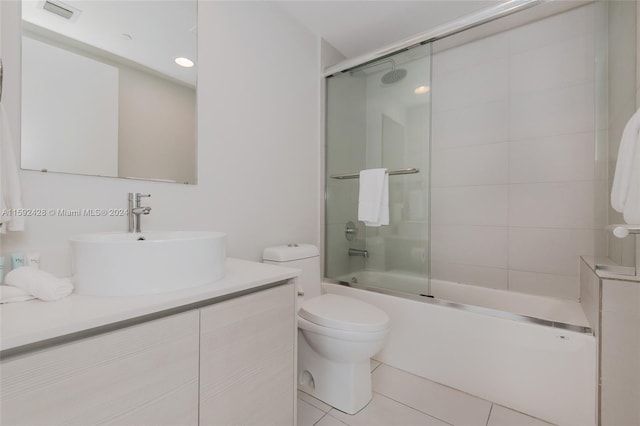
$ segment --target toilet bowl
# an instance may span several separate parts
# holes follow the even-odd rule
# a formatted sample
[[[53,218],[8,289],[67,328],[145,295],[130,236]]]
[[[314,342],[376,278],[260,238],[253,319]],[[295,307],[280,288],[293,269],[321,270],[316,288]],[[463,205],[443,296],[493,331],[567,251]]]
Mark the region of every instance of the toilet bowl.
[[[332,294],[321,294],[319,254],[316,246],[300,244],[285,246],[273,247],[263,250],[263,262],[301,269],[302,273],[298,279],[299,299],[297,320],[298,328],[298,388],[303,391],[348,414],[354,414],[364,407],[372,398],[370,358],[382,348],[389,326],[389,318],[385,312],[371,305],[353,298]]]

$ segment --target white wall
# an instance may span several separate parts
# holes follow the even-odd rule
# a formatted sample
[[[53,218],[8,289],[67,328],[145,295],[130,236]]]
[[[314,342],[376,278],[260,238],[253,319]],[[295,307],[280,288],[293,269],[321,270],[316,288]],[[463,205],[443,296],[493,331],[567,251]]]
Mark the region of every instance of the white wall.
[[[126,66],[120,66],[119,114],[120,114],[118,141],[118,172],[116,176],[164,179],[173,180],[179,183],[196,183],[196,125],[197,119],[196,92],[194,88]]]
[[[150,192],[153,196],[147,202],[154,210],[143,219],[143,229],[185,229],[216,230],[228,233],[228,255],[253,260],[260,260],[263,247],[295,241],[318,244],[319,163],[318,159],[319,109],[319,44],[316,37],[274,5],[267,2],[199,2],[198,155],[199,184],[194,186],[23,171],[21,175],[25,208],[107,208],[126,207],[128,191]],[[28,219],[26,232],[3,236],[3,252],[42,250],[42,267],[63,274],[68,272],[66,249],[68,236],[76,233],[102,231],[126,231],[127,219],[120,217],[48,217]],[[2,101],[10,105],[13,128],[19,127],[17,119],[19,55],[17,44],[19,14],[15,2],[2,2],[2,38],[6,83],[12,89]]]
[[[117,68],[33,38],[24,36],[22,46],[22,108],[23,126],[21,130],[22,142],[22,165],[29,169],[109,176],[118,175],[118,95],[119,73]],[[83,160],[78,161],[70,154]]]
[[[579,299],[579,255],[605,254],[596,250],[596,234],[604,227],[605,209],[596,209],[594,160],[595,146],[595,6],[590,5],[451,48],[452,39],[434,43],[432,92],[433,100],[432,175],[432,278],[572,299]]]

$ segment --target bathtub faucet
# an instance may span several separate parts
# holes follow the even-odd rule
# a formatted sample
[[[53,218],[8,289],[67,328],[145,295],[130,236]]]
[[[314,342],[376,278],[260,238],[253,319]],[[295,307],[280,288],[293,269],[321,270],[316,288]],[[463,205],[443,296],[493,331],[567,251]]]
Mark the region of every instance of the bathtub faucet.
[[[349,248],[348,253],[349,256],[360,256],[366,258],[370,257],[369,256],[369,254],[367,250],[363,250],[359,249]]]

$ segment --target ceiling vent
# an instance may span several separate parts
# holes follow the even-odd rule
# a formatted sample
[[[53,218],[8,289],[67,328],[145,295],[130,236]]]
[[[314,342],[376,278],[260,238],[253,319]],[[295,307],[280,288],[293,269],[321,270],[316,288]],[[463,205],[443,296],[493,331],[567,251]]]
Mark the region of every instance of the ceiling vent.
[[[47,0],[43,2],[42,8],[47,11],[57,15],[68,20],[76,20],[71,18],[77,18],[77,14],[79,16],[80,10],[68,5],[58,1]]]

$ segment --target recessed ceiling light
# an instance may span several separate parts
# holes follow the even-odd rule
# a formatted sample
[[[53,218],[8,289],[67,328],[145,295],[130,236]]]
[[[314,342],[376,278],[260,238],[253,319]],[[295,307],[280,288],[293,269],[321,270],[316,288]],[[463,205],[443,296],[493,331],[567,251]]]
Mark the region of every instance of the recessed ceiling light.
[[[428,86],[424,86],[424,85],[416,88],[414,91],[415,94],[424,94],[430,91],[430,87]]]
[[[174,59],[174,60],[177,65],[188,68],[192,67],[195,65],[193,61],[187,58],[183,57],[178,57]]]

